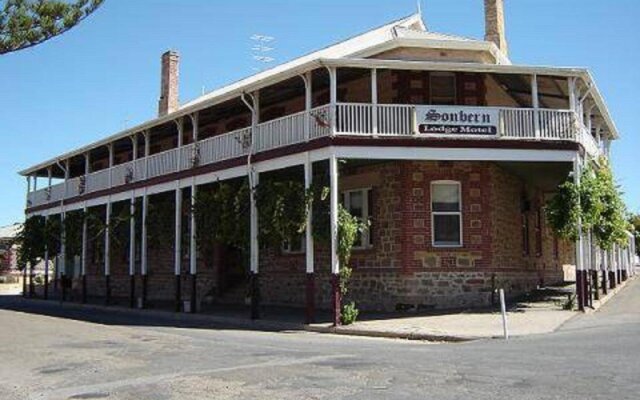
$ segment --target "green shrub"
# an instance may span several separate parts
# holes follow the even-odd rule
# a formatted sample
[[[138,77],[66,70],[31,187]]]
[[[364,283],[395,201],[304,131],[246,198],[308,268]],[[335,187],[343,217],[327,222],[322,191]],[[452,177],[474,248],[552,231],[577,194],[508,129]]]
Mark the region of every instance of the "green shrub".
[[[350,325],[356,321],[359,313],[359,311],[356,307],[354,302],[350,302],[342,306],[341,321],[343,325]]]

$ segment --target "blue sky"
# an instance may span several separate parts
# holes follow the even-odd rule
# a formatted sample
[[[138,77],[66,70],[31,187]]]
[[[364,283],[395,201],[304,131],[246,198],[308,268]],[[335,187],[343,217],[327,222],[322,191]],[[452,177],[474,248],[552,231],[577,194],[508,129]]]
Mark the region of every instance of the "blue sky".
[[[18,170],[154,117],[156,113],[159,87],[159,56],[169,47],[181,53],[181,98],[183,102],[197,97],[204,88],[208,91],[252,73],[249,37],[256,32],[276,36],[274,55],[278,61],[284,61],[413,12],[417,6],[415,0],[275,0],[210,1],[206,0],[107,0],[104,6],[80,26],[62,36],[34,48],[0,57],[0,134],[3,140],[0,150],[0,226],[23,219],[25,180],[17,175]],[[506,0],[507,32],[513,63],[587,67],[591,69],[622,135],[622,139],[613,145],[614,168],[630,209],[640,213],[640,175],[637,171],[640,136],[637,131],[640,84],[640,0],[599,1],[593,0]],[[430,30],[482,38],[484,25],[482,0],[425,0],[422,13]]]

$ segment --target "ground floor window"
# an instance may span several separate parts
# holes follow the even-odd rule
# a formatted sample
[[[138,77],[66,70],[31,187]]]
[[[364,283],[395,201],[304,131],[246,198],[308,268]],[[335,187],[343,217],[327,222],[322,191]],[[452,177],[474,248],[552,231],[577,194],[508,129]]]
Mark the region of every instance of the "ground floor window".
[[[444,247],[457,247],[462,246],[462,219],[461,196],[461,186],[459,182],[453,181],[435,181],[431,184],[432,238],[433,246]]]
[[[363,189],[359,189],[344,191],[342,197],[344,207],[354,216],[358,218],[362,221],[371,221],[372,207],[372,191],[369,187]],[[360,233],[353,247],[357,249],[369,248],[373,246],[372,229],[370,224],[369,228]]]
[[[535,246],[536,256],[541,258],[542,254],[542,210],[538,209],[536,212],[535,221],[535,231],[536,239]]]
[[[522,251],[524,256],[528,256],[530,254],[529,239],[529,221],[528,216],[526,212],[521,213],[522,235]]]
[[[301,234],[288,241],[283,242],[281,249],[283,253],[288,254],[297,254],[304,253],[306,249],[306,244],[305,235]]]

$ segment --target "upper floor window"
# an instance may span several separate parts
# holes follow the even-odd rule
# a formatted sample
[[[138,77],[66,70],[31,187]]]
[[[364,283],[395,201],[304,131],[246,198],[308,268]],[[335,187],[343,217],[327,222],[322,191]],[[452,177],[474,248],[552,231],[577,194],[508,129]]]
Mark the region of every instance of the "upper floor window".
[[[432,237],[433,246],[452,247],[462,246],[462,218],[461,195],[461,186],[459,182],[453,181],[434,181],[431,185]]]
[[[351,190],[343,192],[343,204],[346,209],[352,215],[363,221],[371,221],[371,205],[372,207],[371,194],[372,192],[370,188],[362,189]],[[373,243],[371,226],[359,234],[353,247],[361,249],[373,247]]]
[[[442,72],[432,72],[429,76],[430,99],[432,104],[441,105],[456,105],[456,77],[454,73]]]

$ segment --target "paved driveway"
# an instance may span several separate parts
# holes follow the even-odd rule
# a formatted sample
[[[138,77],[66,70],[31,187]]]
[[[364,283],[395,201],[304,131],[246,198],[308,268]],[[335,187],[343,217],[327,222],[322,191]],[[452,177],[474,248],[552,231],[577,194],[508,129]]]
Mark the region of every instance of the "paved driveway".
[[[299,332],[258,332],[221,327],[181,326],[160,317],[145,318],[95,311],[61,310],[56,303],[24,302],[17,298],[0,296],[0,334],[4,344],[0,354],[0,399],[347,399],[639,399],[640,392],[640,281],[636,280],[598,312],[572,319],[556,333],[518,338],[509,341],[487,340],[458,344],[439,344],[383,339],[361,338]]]

